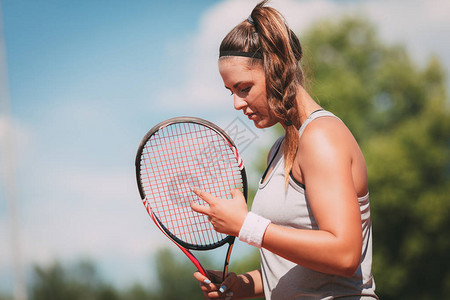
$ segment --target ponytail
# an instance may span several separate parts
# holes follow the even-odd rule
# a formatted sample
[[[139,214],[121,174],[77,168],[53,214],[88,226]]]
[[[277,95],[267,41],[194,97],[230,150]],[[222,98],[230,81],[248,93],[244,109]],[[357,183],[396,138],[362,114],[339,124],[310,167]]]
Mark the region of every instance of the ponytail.
[[[224,39],[220,47],[220,51],[237,51],[253,53],[262,53],[262,62],[265,74],[267,98],[269,106],[276,117],[284,121],[286,131],[284,148],[285,176],[285,182],[287,186],[291,169],[297,152],[299,140],[298,130],[301,126],[296,98],[299,85],[303,85],[303,72],[299,65],[302,55],[302,49],[299,41],[295,34],[290,30],[281,14],[273,8],[265,6],[267,0],[256,5],[248,18],[233,29]],[[252,64],[261,59],[252,58]]]

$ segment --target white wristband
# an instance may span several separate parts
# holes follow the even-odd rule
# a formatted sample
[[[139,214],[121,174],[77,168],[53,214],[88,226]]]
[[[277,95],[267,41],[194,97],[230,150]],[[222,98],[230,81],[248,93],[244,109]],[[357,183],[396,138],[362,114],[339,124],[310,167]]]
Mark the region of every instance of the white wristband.
[[[263,237],[265,233],[266,229],[271,222],[267,219],[251,212],[249,212],[246,217],[242,226],[239,233],[239,240],[247,243],[251,245],[256,247],[261,248]]]

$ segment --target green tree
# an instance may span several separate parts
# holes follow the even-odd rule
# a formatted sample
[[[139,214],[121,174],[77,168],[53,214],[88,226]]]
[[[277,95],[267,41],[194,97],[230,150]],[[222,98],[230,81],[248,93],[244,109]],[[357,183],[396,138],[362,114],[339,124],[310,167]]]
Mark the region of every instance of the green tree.
[[[135,283],[130,288],[124,289],[126,290],[121,293],[121,299],[130,300],[148,300],[157,299],[157,297],[154,292],[153,290],[150,290],[146,287],[139,283]]]
[[[450,241],[448,233],[450,222],[450,167],[449,162],[450,130],[450,116],[445,83],[446,79],[439,60],[433,56],[426,67],[422,68],[413,62],[404,47],[397,45],[385,45],[378,37],[375,28],[365,20],[346,18],[339,21],[318,23],[300,37],[306,50],[306,73],[314,73],[308,85],[311,93],[323,107],[332,111],[346,123],[357,139],[365,155],[368,167],[374,234],[374,271],[378,294],[384,299],[443,299],[450,291]]]
[[[47,266],[35,266],[33,276],[33,282],[31,288],[30,300],[58,300],[62,299],[69,300],[111,300],[120,299],[118,292],[111,286],[104,283],[97,272],[93,263],[86,260],[82,260],[72,267],[64,267],[60,262],[55,262]]]
[[[5,294],[1,293],[0,296],[0,300],[12,300],[13,298],[12,296]]]
[[[199,283],[193,278],[193,274],[196,270],[192,263],[183,255],[176,255],[168,249],[160,249],[156,255],[156,260],[157,264],[156,268],[158,279],[157,299],[165,300],[186,299],[202,299],[203,295],[199,287]],[[207,265],[208,265],[207,259],[202,257],[201,261]]]

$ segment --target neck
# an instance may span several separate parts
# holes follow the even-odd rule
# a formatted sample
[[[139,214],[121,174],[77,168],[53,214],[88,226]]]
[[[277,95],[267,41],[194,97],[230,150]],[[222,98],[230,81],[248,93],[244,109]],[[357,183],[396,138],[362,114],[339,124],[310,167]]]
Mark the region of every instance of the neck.
[[[299,86],[296,99],[297,101],[297,106],[299,114],[300,119],[300,123],[303,124],[310,115],[312,113],[317,110],[322,109],[322,108],[307,92],[302,86]]]

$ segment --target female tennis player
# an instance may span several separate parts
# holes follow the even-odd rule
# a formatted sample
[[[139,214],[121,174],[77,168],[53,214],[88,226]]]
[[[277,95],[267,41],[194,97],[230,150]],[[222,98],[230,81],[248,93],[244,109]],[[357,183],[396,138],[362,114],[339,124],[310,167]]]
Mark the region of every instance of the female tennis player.
[[[233,190],[233,200],[222,201],[203,191],[194,189],[195,193],[210,205],[204,206],[194,203],[190,204],[193,210],[207,215],[212,224],[217,231],[238,237],[243,241],[260,249],[261,269],[238,275],[231,272],[223,282],[216,284],[198,272],[193,275],[200,283],[206,299],[239,299],[265,296],[266,299],[377,299],[374,280],[371,273],[372,253],[372,236],[367,175],[365,161],[358,144],[345,124],[333,114],[322,109],[303,88],[304,77],[300,64],[302,49],[298,39],[286,24],[282,15],[263,1],[256,6],[247,20],[240,23],[225,37],[220,46],[219,70],[226,88],[233,94],[235,109],[240,110],[259,128],[266,128],[281,123],[286,134],[275,142],[268,156],[268,166],[262,177],[250,212],[248,212],[242,193]],[[211,271],[210,279],[216,274]]]

